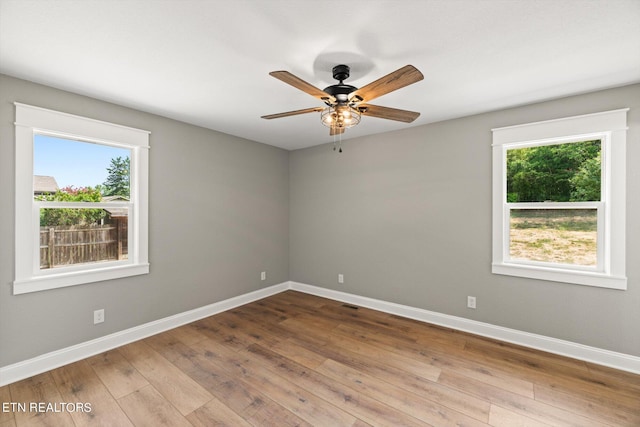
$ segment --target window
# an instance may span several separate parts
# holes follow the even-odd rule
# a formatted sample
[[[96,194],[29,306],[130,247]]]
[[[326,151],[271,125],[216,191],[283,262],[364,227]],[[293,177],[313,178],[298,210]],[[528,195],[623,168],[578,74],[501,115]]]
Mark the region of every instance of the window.
[[[148,146],[149,132],[31,106],[16,103],[16,231],[15,252],[16,278],[13,285],[13,294],[18,294],[148,273]]]
[[[625,263],[625,179],[626,109],[509,127],[493,129],[493,273],[626,290]]]

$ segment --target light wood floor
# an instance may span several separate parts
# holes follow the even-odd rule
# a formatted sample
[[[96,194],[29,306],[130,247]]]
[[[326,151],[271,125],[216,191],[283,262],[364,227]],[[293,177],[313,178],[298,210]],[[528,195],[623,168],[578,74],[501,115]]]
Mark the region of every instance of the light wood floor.
[[[634,375],[438,327],[297,292],[288,291],[1,388],[0,402],[78,402],[91,404],[91,412],[0,412],[0,427],[48,425],[175,426],[286,426],[290,425],[337,426],[534,426],[640,426],[640,376]]]

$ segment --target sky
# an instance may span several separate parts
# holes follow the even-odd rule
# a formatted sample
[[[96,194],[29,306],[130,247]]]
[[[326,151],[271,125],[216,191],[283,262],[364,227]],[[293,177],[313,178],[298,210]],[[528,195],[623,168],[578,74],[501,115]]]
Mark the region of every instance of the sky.
[[[71,185],[77,188],[90,186],[94,187],[99,184],[103,184],[107,177],[107,169],[112,158],[121,157],[130,157],[130,150],[106,145],[82,142],[37,134],[34,138],[34,175],[54,176],[60,189]]]

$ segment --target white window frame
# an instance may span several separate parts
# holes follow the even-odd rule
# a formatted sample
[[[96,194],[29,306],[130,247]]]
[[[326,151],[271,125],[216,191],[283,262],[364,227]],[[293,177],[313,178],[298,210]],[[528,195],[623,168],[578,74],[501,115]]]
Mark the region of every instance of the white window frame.
[[[493,175],[492,228],[493,232],[492,273],[582,285],[627,290],[627,279],[625,270],[626,190],[626,153],[627,109],[616,110],[493,129]],[[592,140],[601,139],[602,173],[601,201],[595,202],[541,203],[507,203],[506,166],[507,149]],[[519,208],[597,208],[598,233],[597,237],[598,247],[597,251],[598,265],[594,267],[509,259],[510,210]]]
[[[15,235],[15,280],[12,285],[14,295],[144,274],[149,273],[148,252],[148,171],[149,131],[142,130],[24,104],[16,102],[15,141],[16,154]],[[40,202],[33,199],[33,162],[34,138],[36,134],[101,144],[130,150],[130,202],[99,202],[99,207],[125,207],[129,208],[128,223],[128,260],[78,264],[50,269],[40,269],[39,236],[39,216],[41,207],[88,207],[86,202]]]

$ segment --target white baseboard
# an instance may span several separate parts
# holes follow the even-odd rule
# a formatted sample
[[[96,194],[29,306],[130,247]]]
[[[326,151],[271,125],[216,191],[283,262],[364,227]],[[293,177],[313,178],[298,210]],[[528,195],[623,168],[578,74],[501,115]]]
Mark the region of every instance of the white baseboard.
[[[0,368],[0,387],[56,368],[115,348],[180,326],[284,291],[289,289],[289,281],[279,284],[181,313],[78,344]]]
[[[544,336],[507,328],[463,318],[398,304],[314,286],[290,281],[289,289],[295,290],[384,312],[462,331],[564,356],[633,373],[640,374],[640,357],[620,353]]]
[[[0,368],[0,387],[112,349],[236,307],[282,292],[289,289],[361,306],[396,315],[500,340],[621,370],[640,374],[640,357],[633,356],[548,337],[412,307],[342,292],[296,282],[284,282],[279,284],[161,319],[39,356]]]

